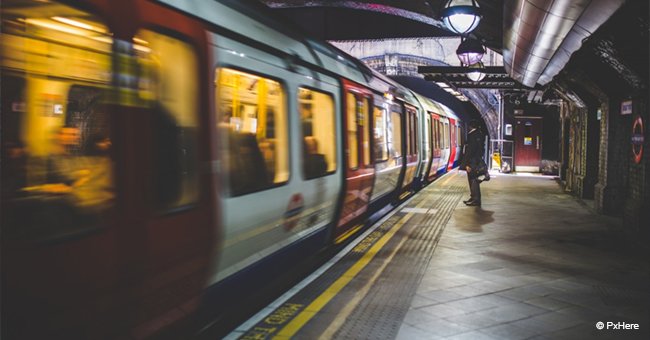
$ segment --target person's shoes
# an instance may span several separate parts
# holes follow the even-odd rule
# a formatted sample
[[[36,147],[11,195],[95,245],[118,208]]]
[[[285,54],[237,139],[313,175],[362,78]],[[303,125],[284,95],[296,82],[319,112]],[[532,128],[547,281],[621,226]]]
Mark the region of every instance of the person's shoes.
[[[471,201],[466,203],[464,203],[468,206],[480,206],[481,204],[481,202],[479,201]]]
[[[464,202],[462,203],[467,204],[473,201],[472,200],[471,198],[467,200],[462,201]]]

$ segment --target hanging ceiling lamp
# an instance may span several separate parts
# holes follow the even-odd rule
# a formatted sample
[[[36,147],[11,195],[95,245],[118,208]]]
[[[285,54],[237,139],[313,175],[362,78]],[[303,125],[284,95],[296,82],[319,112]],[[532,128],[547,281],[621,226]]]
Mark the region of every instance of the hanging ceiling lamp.
[[[474,39],[468,38],[464,38],[461,43],[458,47],[456,51],[458,57],[462,65],[472,65],[477,63],[481,61],[483,57],[486,52],[482,44],[478,41]]]
[[[461,35],[466,35],[475,29],[479,24],[481,17],[481,11],[476,0],[448,0],[441,12],[442,20],[449,30]]]
[[[482,62],[478,62],[474,64],[467,67],[468,70],[466,74],[467,78],[475,82],[478,82],[485,78],[485,68],[483,63]]]

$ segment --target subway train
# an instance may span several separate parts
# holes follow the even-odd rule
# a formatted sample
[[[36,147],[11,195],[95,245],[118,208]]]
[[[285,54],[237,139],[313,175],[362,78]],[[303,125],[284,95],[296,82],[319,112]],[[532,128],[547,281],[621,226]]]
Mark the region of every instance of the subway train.
[[[139,0],[7,0],[2,2],[2,339],[77,338],[81,339],[146,338],[185,328],[199,329],[227,315],[310,256],[339,247],[360,233],[368,223],[458,164],[464,133],[463,123],[449,108],[404,87],[326,43],[304,37],[252,4],[237,1]]]

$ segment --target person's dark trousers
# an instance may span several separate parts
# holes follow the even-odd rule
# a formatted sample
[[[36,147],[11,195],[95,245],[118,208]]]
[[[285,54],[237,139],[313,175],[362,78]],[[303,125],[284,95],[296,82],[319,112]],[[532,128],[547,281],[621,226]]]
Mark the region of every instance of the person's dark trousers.
[[[477,202],[477,203],[481,202],[480,182],[476,176],[473,176],[469,174],[467,175],[470,189],[470,202]]]

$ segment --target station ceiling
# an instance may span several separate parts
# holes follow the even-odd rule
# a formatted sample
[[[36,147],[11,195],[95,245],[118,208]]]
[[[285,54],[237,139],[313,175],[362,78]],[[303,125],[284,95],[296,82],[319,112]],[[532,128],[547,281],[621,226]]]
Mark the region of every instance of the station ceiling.
[[[341,0],[259,0],[275,11],[290,19],[311,35],[324,40],[357,40],[391,38],[455,36],[444,28],[439,13],[443,6],[445,1],[441,0],[417,0],[411,1],[389,0],[370,1],[366,0],[347,1]],[[480,5],[483,12],[483,18],[480,25],[471,35],[479,39],[488,47],[498,52],[502,51],[503,0],[479,0]]]
[[[648,0],[477,0],[483,12],[481,23],[472,35],[486,46],[504,55],[504,62],[507,55],[518,54],[519,64],[510,64],[509,75],[529,88],[538,87],[535,80],[530,80],[529,73],[548,71],[543,69],[527,70],[530,65],[538,62],[534,53],[525,51],[545,52],[551,58],[548,68],[553,69],[540,84],[544,85],[553,78],[576,79],[576,73],[604,85],[625,83],[630,90],[646,89],[648,85]],[[444,4],[444,0],[284,0],[259,0],[279,15],[293,22],[310,35],[325,40],[363,40],[389,38],[455,36],[444,28],[439,14]],[[554,20],[569,18],[574,21],[562,22],[555,28],[561,30],[566,26],[573,27],[565,39],[581,50],[565,51],[562,44],[554,51],[547,51],[548,36],[541,32],[546,21]],[[512,21],[521,19],[520,31],[513,30]],[[551,35],[549,40],[560,40],[562,36]],[[520,35],[519,42],[512,44],[515,35]],[[560,62],[553,60],[559,55]],[[529,40],[529,45],[521,44]]]

